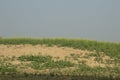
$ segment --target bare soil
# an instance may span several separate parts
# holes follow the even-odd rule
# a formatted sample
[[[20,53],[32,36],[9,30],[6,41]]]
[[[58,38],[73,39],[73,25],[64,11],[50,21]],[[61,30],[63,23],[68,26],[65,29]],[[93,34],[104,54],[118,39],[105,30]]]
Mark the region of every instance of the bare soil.
[[[0,45],[0,55],[11,56],[15,56],[28,55],[32,54],[33,55],[43,54],[44,55],[50,55],[54,57],[58,57],[58,55],[61,59],[62,58],[69,55],[70,54],[74,53],[77,54],[81,54],[92,53],[90,51],[84,50],[75,49],[66,47],[60,47],[54,46],[50,47],[43,45],[33,45],[35,46],[28,44],[24,45]]]
[[[8,57],[13,56],[18,57],[24,55],[49,55],[55,58],[59,58],[58,57],[61,59],[65,59],[63,58],[68,57],[69,61],[71,61],[75,63],[77,63],[76,60],[75,60],[71,57],[74,57],[70,55],[73,54],[77,55],[76,58],[78,55],[78,60],[80,61],[84,61],[87,65],[92,67],[97,66],[105,67],[106,64],[101,62],[99,62],[95,60],[97,58],[94,56],[86,56],[89,54],[96,54],[96,53],[95,49],[94,51],[83,50],[70,48],[71,47],[65,47],[51,46],[49,47],[45,45],[32,45],[28,44],[22,45],[2,45],[1,43],[0,48],[0,56],[10,56]],[[110,58],[110,57],[105,55],[102,51],[101,54],[102,57],[101,57],[103,61],[104,62],[111,59]],[[11,63],[15,64],[19,64],[21,62],[17,61],[15,61]],[[114,65],[108,65],[112,67]]]

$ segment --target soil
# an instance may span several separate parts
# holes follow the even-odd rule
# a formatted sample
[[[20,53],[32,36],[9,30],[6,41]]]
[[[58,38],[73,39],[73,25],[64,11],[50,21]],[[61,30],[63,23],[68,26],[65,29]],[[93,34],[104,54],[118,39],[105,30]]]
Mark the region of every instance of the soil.
[[[69,57],[70,61],[76,62],[75,61],[75,60],[70,57],[73,57],[69,55],[73,54],[77,54],[79,56],[79,60],[82,61],[84,60],[86,63],[88,65],[92,67],[97,66],[105,67],[105,64],[103,63],[97,63],[99,62],[95,61],[95,57],[92,56],[88,57],[84,57],[88,54],[96,54],[96,53],[95,49],[94,51],[83,50],[70,48],[71,47],[66,47],[50,46],[51,47],[44,45],[32,45],[28,44],[22,45],[5,45],[1,44],[0,47],[0,56],[13,56],[18,57],[22,55],[49,55],[55,58],[56,56],[56,58],[59,57],[60,59],[64,59],[66,56]],[[110,58],[111,57],[105,55],[102,57],[103,61],[105,60],[109,60]],[[12,63],[17,64],[20,62],[16,61]]]
[[[49,56],[64,58],[65,56],[69,56],[71,54],[81,54],[92,53],[90,51],[84,50],[75,49],[66,47],[61,47],[53,46],[49,47],[44,45],[33,45],[35,46],[28,44],[24,45],[0,45],[0,55],[9,56],[15,56],[28,55],[32,55],[30,54],[35,55],[41,54],[46,55],[51,55]]]

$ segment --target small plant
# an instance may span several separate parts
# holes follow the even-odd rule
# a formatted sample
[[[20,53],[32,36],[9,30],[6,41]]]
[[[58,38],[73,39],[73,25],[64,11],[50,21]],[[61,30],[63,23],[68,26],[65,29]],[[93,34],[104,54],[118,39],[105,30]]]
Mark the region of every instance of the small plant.
[[[78,62],[79,64],[83,64],[83,65],[87,62],[84,60],[79,60]]]
[[[91,68],[85,64],[79,64],[77,71],[81,72],[85,72],[86,70],[86,72],[91,70]]]
[[[95,57],[97,58],[93,59],[99,63],[103,63],[103,59],[100,57]]]
[[[69,55],[75,60],[79,60],[77,59],[81,56],[78,54],[73,54],[75,53]]]
[[[29,66],[34,69],[39,70],[44,69],[43,65],[37,62],[32,62]]]
[[[1,74],[5,74],[10,73],[8,74],[14,73],[18,72],[17,71],[15,66],[8,64],[4,64],[0,65],[0,72]]]
[[[106,69],[98,66],[97,66],[93,68],[92,67],[92,71],[98,72],[102,72]]]
[[[19,57],[18,56],[18,60],[25,61],[34,61],[40,63],[42,63],[47,62],[52,60],[52,57],[51,56],[47,56],[37,55],[39,56],[35,55],[36,56],[32,55],[24,55]]]
[[[98,57],[98,54],[94,53],[89,53],[85,55],[88,55],[86,56],[94,57]]]
[[[60,61],[53,61],[45,63],[43,66],[47,68],[59,68],[70,67],[74,66],[74,64],[68,61],[58,60]]]

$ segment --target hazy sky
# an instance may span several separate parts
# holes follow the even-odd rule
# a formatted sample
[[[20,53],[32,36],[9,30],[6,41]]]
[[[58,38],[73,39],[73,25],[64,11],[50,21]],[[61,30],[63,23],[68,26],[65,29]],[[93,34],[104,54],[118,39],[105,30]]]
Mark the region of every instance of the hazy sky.
[[[0,0],[0,36],[7,37],[40,37],[38,38],[45,37],[56,37],[77,38],[81,38],[98,40],[109,41],[115,41],[120,42],[120,0]]]

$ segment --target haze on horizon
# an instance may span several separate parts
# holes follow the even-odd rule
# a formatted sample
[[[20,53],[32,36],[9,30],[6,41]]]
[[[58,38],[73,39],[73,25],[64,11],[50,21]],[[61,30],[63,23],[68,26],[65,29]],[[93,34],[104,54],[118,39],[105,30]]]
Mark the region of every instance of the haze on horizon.
[[[104,41],[120,42],[120,0],[0,0],[0,36],[5,37],[34,37],[45,38],[43,37],[52,38],[50,37],[56,38],[60,38],[58,37],[65,38],[81,38],[97,40]]]

